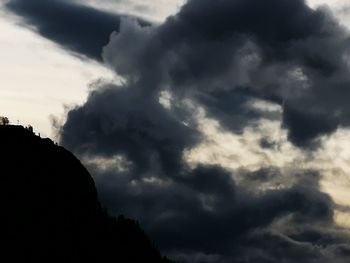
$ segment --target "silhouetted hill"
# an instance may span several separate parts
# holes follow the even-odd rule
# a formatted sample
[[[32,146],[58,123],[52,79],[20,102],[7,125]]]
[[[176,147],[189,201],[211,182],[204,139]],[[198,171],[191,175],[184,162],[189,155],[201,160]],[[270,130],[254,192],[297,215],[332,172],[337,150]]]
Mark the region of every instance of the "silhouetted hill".
[[[86,263],[99,262],[153,262],[169,262],[162,258],[159,253],[135,221],[123,217],[115,218],[110,217],[103,210],[98,200],[94,182],[88,172],[74,155],[62,147],[56,146],[50,139],[42,139],[21,126],[0,126],[0,212],[0,262],[54,262],[61,263],[70,262],[75,263],[82,262]]]

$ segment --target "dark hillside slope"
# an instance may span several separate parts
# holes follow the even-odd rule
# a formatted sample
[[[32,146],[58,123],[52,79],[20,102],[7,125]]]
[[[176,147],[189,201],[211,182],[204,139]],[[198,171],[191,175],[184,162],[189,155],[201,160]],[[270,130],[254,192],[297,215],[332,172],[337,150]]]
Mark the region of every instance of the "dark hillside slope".
[[[72,262],[77,263],[102,262],[165,262],[136,222],[122,217],[116,219],[108,216],[101,208],[93,180],[87,171],[76,157],[62,147],[56,146],[50,139],[42,139],[21,126],[0,126],[0,242],[0,262],[55,262],[59,263]]]

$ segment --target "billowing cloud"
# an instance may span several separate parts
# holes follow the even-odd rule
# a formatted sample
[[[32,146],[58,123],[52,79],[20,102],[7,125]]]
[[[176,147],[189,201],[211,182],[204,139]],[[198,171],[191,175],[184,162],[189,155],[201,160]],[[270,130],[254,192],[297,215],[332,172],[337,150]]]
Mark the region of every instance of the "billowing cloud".
[[[323,137],[331,134],[340,127],[347,127],[349,110],[347,102],[348,71],[348,31],[340,26],[327,8],[311,9],[301,0],[216,0],[189,0],[179,12],[160,25],[141,27],[137,21],[130,19],[122,20],[119,32],[114,32],[102,53],[105,63],[123,78],[121,86],[100,82],[90,94],[86,103],[71,110],[61,131],[61,143],[78,154],[93,172],[103,203],[114,213],[123,213],[138,219],[163,250],[176,258],[189,262],[329,262],[346,262],[349,252],[349,236],[334,221],[335,204],[329,196],[320,190],[321,172],[291,160],[288,167],[273,167],[268,152],[278,151],[287,158],[297,151],[307,160],[314,158],[312,150],[317,150]],[[248,154],[231,159],[236,165],[200,163],[190,162],[191,155],[203,145],[210,145],[214,139],[204,132],[203,123],[208,119],[215,123],[219,134],[227,133],[238,137],[240,143],[225,146],[233,147],[251,143],[249,153],[266,161],[253,168],[238,164],[240,159],[248,158]],[[256,135],[264,123],[280,125],[288,136],[275,140],[279,136]],[[250,142],[246,141],[247,129],[256,130]],[[290,145],[288,150],[282,151],[286,145]]]
[[[137,87],[120,87],[112,85],[108,85],[92,92],[84,106],[70,112],[61,135],[64,143],[72,149],[83,154],[89,153],[109,157],[119,154],[124,156],[133,163],[136,175],[150,172],[155,173],[178,174],[182,166],[182,154],[186,147],[194,146],[199,140],[200,136],[198,132],[184,123],[179,110],[178,116],[172,111],[168,111],[158,102],[158,98],[151,94],[146,94]],[[79,134],[79,138],[75,137]]]
[[[137,26],[125,25],[126,30],[112,39],[109,45],[104,52],[105,59],[119,72],[129,79],[148,78],[157,78],[156,85],[169,85],[174,93],[185,92],[196,100],[209,99],[216,100],[216,94],[220,93],[221,97],[231,96],[240,89],[250,97],[257,97],[285,105],[284,126],[290,130],[290,140],[301,146],[307,145],[319,136],[333,131],[340,125],[347,125],[348,114],[347,103],[342,99],[349,81],[347,76],[348,36],[346,30],[339,25],[327,9],[312,10],[302,1],[289,1],[258,3],[254,1],[218,1],[214,4],[210,1],[191,1],[175,16],[170,18],[162,25],[153,29],[142,30]],[[294,124],[295,112],[305,112],[313,121],[304,120],[303,124],[309,132],[298,135],[300,122]],[[213,113],[225,124],[235,122],[226,117],[226,112],[221,116],[219,106],[212,103],[206,107],[209,113]],[[124,45],[128,45],[124,52],[118,52]],[[317,119],[326,122],[326,124],[319,123]],[[132,40],[136,45],[129,45]],[[270,6],[274,6],[273,12]],[[238,104],[232,103],[234,107]],[[152,65],[147,65],[151,61]]]

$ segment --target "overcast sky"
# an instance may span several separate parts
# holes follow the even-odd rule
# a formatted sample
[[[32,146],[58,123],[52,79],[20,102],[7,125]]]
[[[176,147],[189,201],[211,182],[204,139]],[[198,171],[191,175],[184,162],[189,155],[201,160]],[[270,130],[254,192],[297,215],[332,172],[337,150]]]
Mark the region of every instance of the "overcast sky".
[[[306,3],[302,0],[190,0],[186,3],[182,0],[11,0],[0,2],[0,115],[8,116],[13,123],[30,124],[44,136],[50,136],[78,155],[93,175],[103,204],[114,214],[122,213],[138,219],[165,254],[184,262],[281,262],[348,262],[350,251],[350,130],[349,88],[350,84],[350,3],[345,0],[311,0]]]

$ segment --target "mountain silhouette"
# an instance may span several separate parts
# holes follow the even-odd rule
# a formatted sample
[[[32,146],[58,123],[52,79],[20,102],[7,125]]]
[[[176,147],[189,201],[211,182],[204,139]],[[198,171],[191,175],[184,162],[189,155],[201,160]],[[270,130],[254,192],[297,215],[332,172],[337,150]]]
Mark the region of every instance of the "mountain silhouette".
[[[108,215],[99,203],[94,182],[89,173],[74,155],[62,147],[56,145],[49,139],[43,139],[33,133],[31,129],[19,126],[1,125],[0,130],[0,231],[0,262],[52,262],[63,263],[70,262],[74,263],[115,262],[129,263],[148,262],[170,262],[162,256],[139,226],[137,222],[122,216],[115,218]]]

